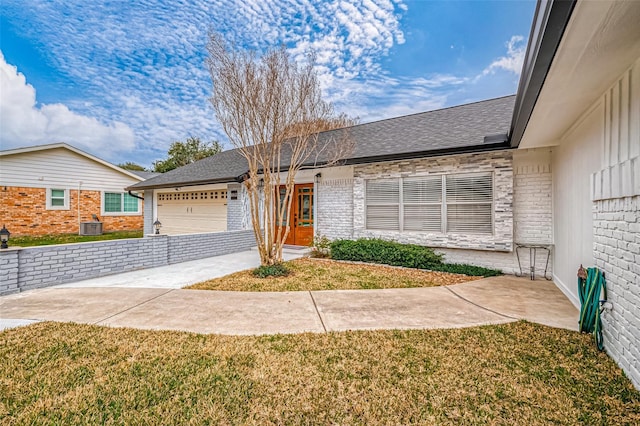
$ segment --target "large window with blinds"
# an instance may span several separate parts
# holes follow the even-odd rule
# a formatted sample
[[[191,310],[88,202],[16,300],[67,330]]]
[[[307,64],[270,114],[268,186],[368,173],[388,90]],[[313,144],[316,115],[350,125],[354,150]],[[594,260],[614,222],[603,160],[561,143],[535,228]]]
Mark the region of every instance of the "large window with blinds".
[[[404,178],[367,180],[365,201],[366,217],[366,228],[372,230],[413,231],[446,233],[493,234],[493,173],[482,173],[480,174],[457,174]]]

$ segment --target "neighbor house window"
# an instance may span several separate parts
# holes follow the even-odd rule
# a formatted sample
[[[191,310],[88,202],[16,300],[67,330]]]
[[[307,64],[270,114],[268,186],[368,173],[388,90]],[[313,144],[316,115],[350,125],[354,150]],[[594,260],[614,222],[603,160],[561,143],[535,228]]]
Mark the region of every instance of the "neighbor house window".
[[[69,210],[69,195],[68,190],[64,189],[54,188],[47,189],[46,203],[47,209],[52,210]]]
[[[103,199],[103,213],[108,214],[138,214],[140,211],[139,199],[128,194],[129,193],[111,192],[105,192]]]
[[[464,174],[388,179],[366,180],[366,228],[371,230],[414,231],[437,233],[460,233],[493,234],[493,173]]]

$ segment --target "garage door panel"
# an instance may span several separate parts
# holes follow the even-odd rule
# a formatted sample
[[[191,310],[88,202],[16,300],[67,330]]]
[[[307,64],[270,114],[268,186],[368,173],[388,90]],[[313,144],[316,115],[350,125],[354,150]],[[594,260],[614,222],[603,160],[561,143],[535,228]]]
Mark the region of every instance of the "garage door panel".
[[[214,232],[226,231],[227,207],[226,190],[211,190],[207,191],[199,191],[178,193],[158,194],[158,219],[162,224],[162,232],[166,234],[180,234]]]

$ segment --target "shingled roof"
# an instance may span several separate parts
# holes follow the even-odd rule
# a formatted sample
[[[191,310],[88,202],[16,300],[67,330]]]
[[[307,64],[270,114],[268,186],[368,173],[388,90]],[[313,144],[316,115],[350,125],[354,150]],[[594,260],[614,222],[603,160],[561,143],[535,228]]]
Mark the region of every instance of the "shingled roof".
[[[361,124],[349,128],[350,137],[354,142],[354,147],[350,155],[344,159],[346,164],[359,164],[398,159],[415,158],[507,148],[506,138],[513,112],[515,95],[468,104]],[[130,189],[147,189],[168,187],[231,182],[247,172],[247,162],[237,150],[231,149],[133,185]],[[321,138],[331,138],[332,134],[341,130],[334,130],[322,133]]]

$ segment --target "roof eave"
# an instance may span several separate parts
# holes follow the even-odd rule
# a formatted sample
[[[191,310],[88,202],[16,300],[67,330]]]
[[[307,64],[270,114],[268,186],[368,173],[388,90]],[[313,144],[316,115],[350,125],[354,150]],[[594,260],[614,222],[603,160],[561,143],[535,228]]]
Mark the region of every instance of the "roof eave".
[[[483,152],[510,149],[512,148],[507,141],[503,141],[495,143],[485,143],[478,145],[473,145],[456,147],[422,151],[401,153],[377,156],[353,158],[347,160],[342,164],[349,165],[355,165],[389,161],[393,161],[450,155],[472,153],[479,153]]]
[[[185,187],[203,185],[225,183],[233,183],[237,182],[237,177],[227,177],[223,178],[211,179],[188,181],[183,182],[163,183],[151,185],[145,185],[146,181],[141,182],[138,184],[125,188],[127,191],[144,190],[151,190],[167,188]]]
[[[577,0],[538,0],[532,26],[515,102],[514,111],[509,134],[510,146],[515,148],[519,146],[546,78],[548,74],[562,38],[569,21]]]

